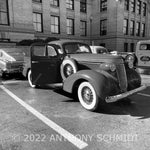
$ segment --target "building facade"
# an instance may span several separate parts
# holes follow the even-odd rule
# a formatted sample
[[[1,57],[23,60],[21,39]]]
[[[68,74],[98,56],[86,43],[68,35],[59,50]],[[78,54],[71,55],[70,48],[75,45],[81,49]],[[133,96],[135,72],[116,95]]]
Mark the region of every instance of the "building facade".
[[[137,40],[148,39],[150,36],[150,21],[149,6],[146,0],[0,0],[0,39],[1,43],[5,41],[12,41],[16,42],[20,41],[24,39],[44,39],[48,37],[55,37],[61,39],[70,39],[81,40],[90,44],[97,45],[102,45],[109,49],[113,50],[124,51],[134,51]]]
[[[136,46],[137,41],[141,40],[148,39],[150,38],[150,9],[149,0],[94,0],[93,3],[93,10],[92,15],[94,16],[93,19],[93,24],[98,24],[93,29],[93,39],[96,45],[100,44],[105,46],[110,50],[114,49],[118,51],[134,51]],[[98,31],[100,26],[100,33],[98,36]],[[100,19],[100,25],[99,23],[98,19],[99,21]]]

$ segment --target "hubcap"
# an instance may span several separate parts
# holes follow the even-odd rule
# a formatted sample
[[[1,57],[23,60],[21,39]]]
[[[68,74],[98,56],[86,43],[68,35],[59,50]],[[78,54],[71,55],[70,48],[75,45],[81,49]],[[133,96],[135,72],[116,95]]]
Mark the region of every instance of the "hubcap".
[[[67,77],[71,75],[72,73],[73,75],[73,69],[71,65],[66,65],[64,69],[65,71],[65,76]]]
[[[90,104],[93,102],[93,94],[90,88],[88,87],[84,87],[82,90],[82,97],[85,103]]]

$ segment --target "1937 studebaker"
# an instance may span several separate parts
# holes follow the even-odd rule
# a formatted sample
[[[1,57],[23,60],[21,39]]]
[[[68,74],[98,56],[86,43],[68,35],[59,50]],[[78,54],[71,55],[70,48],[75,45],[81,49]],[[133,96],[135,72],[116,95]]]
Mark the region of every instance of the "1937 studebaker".
[[[58,41],[54,41],[47,44],[39,44],[39,43],[32,45],[31,50],[31,69],[28,69],[28,81],[32,87],[39,86],[46,84],[53,84],[61,83],[63,90],[70,93],[76,94],[82,106],[87,110],[94,111],[98,109],[100,104],[114,102],[144,89],[147,88],[143,85],[141,85],[141,79],[138,73],[132,68],[127,64],[121,56],[116,56],[108,54],[92,54],[90,47],[86,44],[76,41],[60,40]]]

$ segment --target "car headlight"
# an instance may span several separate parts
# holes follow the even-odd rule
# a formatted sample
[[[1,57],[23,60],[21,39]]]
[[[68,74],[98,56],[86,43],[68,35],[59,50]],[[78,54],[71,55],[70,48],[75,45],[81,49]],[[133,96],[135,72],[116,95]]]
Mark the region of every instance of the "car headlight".
[[[125,61],[129,63],[130,62],[134,63],[135,59],[134,55],[129,54],[129,55],[126,56]]]
[[[110,69],[113,73],[116,69],[116,65],[112,64],[110,64]]]
[[[115,64],[103,63],[101,65],[100,63],[100,68],[102,68],[102,70],[109,70],[113,72],[116,70],[116,65]]]
[[[129,54],[129,55],[126,56],[125,61],[127,64],[128,62],[128,67],[132,69],[134,66],[135,59],[134,55]]]

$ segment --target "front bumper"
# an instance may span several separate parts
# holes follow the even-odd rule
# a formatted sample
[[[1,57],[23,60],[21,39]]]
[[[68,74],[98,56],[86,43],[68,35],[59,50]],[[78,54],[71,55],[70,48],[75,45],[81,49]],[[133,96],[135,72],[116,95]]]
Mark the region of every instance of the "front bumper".
[[[108,104],[109,103],[115,102],[123,98],[127,97],[136,93],[145,89],[146,89],[147,86],[146,85],[142,85],[141,87],[134,89],[130,91],[128,91],[124,93],[119,94],[114,96],[109,96],[105,98],[105,100]]]

